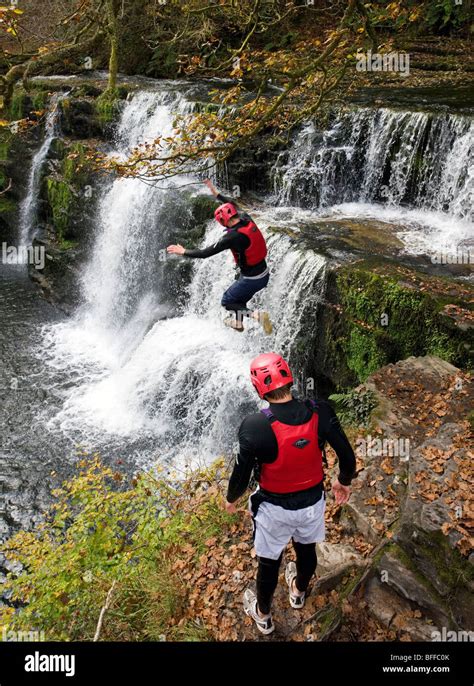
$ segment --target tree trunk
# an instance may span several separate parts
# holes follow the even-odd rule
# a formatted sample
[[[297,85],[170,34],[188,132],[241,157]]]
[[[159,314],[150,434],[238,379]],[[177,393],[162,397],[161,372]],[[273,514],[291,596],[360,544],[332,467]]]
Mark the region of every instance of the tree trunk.
[[[118,60],[119,38],[119,21],[118,17],[119,11],[119,4],[118,0],[107,0],[108,24],[110,47],[108,86],[108,91],[114,93],[117,86]]]

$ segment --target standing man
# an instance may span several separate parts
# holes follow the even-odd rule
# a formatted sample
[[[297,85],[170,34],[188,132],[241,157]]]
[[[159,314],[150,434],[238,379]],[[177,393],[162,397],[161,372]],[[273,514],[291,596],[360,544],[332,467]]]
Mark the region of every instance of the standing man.
[[[250,311],[247,306],[248,301],[259,291],[267,286],[269,279],[269,270],[265,259],[267,255],[267,247],[264,237],[249,215],[239,209],[234,199],[225,196],[219,193],[209,179],[205,183],[214,196],[222,203],[215,211],[215,218],[224,227],[225,235],[215,244],[203,249],[189,250],[179,245],[169,245],[166,252],[192,258],[207,258],[226,250],[231,250],[236,264],[240,271],[239,276],[223,295],[221,303],[224,308],[233,314],[223,322],[240,333],[244,330],[243,317],[247,316],[259,321],[268,335],[272,332],[272,326],[267,312]]]
[[[300,401],[293,398],[291,392],[293,377],[285,360],[278,353],[261,354],[252,361],[250,369],[251,381],[260,397],[269,402],[269,407],[244,419],[239,430],[240,451],[229,482],[226,507],[229,514],[236,511],[234,503],[245,493],[253,471],[259,485],[249,501],[254,527],[254,544],[258,559],[256,594],[248,588],[244,594],[244,611],[253,619],[260,633],[269,634],[275,630],[271,614],[272,598],[277,585],[283,552],[291,539],[296,555],[296,563],[290,562],[286,568],[285,578],[289,588],[289,603],[298,610],[304,606],[306,591],[317,566],[316,543],[325,540],[325,496],[323,484],[323,448],[327,441],[335,451],[339,461],[339,476],[331,485],[337,503],[341,505],[349,501],[351,480],[355,477],[356,462],[354,453],[336,415],[326,401]]]

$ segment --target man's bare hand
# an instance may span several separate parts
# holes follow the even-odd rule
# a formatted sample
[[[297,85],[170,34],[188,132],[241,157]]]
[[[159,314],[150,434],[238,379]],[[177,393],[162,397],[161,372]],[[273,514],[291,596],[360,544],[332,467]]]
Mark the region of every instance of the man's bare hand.
[[[235,514],[237,513],[237,509],[235,505],[235,503],[230,503],[226,501],[225,504],[225,509],[227,513],[231,514]]]
[[[351,491],[350,487],[342,484],[336,479],[332,484],[332,488],[335,498],[337,505],[342,505],[348,502],[350,495]]]
[[[213,183],[208,179],[204,181],[205,184],[213,195],[216,196],[218,195],[218,192]]]
[[[185,248],[181,245],[177,244],[179,245],[171,245],[167,247],[167,253],[171,254],[184,255],[185,251]]]

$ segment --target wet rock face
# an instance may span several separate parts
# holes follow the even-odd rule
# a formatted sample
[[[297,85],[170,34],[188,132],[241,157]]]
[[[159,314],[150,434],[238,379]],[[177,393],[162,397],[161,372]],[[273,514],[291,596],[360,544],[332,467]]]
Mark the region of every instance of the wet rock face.
[[[308,360],[313,373],[307,372],[308,376],[321,375],[323,384],[330,389],[347,387],[362,381],[370,374],[386,364],[402,360],[411,355],[437,355],[458,366],[470,368],[473,352],[472,315],[466,303],[472,296],[472,286],[465,282],[451,281],[424,273],[419,267],[413,267],[393,260],[370,258],[350,264],[329,267],[326,296],[319,309],[318,320],[320,335],[316,347],[307,342],[314,358]]]
[[[64,135],[72,138],[83,139],[100,138],[103,133],[103,128],[100,122],[98,114],[92,100],[78,99],[69,99],[61,104],[61,109],[62,113],[61,120],[61,128]]]
[[[343,518],[344,528],[349,533],[360,532],[376,546],[390,532],[380,555],[375,559],[365,593],[371,611],[386,627],[404,628],[414,640],[431,640],[431,630],[472,630],[474,617],[474,601],[472,593],[474,571],[469,559],[470,550],[468,532],[471,493],[469,463],[469,427],[466,417],[474,399],[468,377],[451,365],[435,357],[408,359],[380,370],[369,378],[365,385],[377,396],[378,403],[370,433],[382,441],[360,458],[362,465]],[[400,441],[409,441],[408,454],[397,454],[396,448]],[[386,449],[379,454],[385,440]]]

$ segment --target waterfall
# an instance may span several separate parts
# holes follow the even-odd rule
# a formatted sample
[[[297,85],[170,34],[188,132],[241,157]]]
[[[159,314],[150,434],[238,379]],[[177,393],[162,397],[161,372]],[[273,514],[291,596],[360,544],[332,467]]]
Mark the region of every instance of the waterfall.
[[[312,122],[307,123],[295,136],[289,150],[281,153],[272,171],[277,204],[298,206],[322,212],[335,207],[349,215],[385,218],[389,221],[412,222],[428,230],[427,235],[418,237],[420,245],[424,250],[452,235],[455,242],[472,237],[472,220],[474,216],[474,123],[471,118],[462,115],[399,111],[388,109],[360,108],[343,112],[337,116],[327,131],[319,131]],[[416,249],[416,239],[411,235],[411,248]]]
[[[22,247],[30,245],[36,233],[34,227],[43,166],[46,159],[52,142],[58,132],[58,125],[60,117],[59,102],[67,96],[67,93],[59,93],[51,96],[45,122],[45,135],[42,144],[35,154],[33,158],[29,174],[26,194],[20,206],[19,227],[19,246]]]
[[[96,243],[83,280],[84,304],[73,320],[45,328],[41,344],[42,354],[51,367],[66,371],[72,381],[63,391],[63,408],[49,423],[50,429],[99,444],[108,436],[148,439],[148,458],[171,459],[175,462],[206,461],[230,449],[235,439],[237,426],[246,412],[255,410],[257,398],[249,382],[249,362],[258,353],[275,349],[291,357],[296,336],[304,321],[306,308],[315,306],[310,294],[324,277],[326,260],[312,252],[297,249],[286,235],[268,232],[271,277],[269,287],[254,299],[256,306],[269,310],[274,323],[274,334],[266,337],[257,322],[249,322],[243,335],[224,326],[220,302],[223,291],[234,281],[233,261],[228,253],[193,262],[185,309],[178,313],[167,305],[168,288],[165,272],[160,268],[164,247],[173,240],[175,211],[189,211],[183,188],[196,178],[180,178],[179,187],[166,183],[155,189],[137,179],[117,179],[104,190],[99,203]],[[164,90],[159,93],[138,93],[124,108],[118,133],[116,154],[125,154],[132,145],[173,132],[173,114],[189,112],[189,104],[181,94]],[[214,243],[222,234],[222,228],[211,220],[202,244]],[[264,215],[255,217],[264,231],[269,222]]]
[[[188,211],[176,188],[196,180],[181,176],[177,181],[162,180],[156,186],[134,178],[116,179],[111,186],[105,189],[100,200],[97,221],[98,233],[91,261],[84,271],[83,292],[86,303],[84,311],[88,327],[102,332],[106,330],[110,336],[110,344],[114,346],[118,333],[122,353],[127,354],[122,340],[128,336],[131,346],[136,338],[141,337],[149,323],[160,316],[160,304],[162,292],[162,274],[163,252],[168,234],[171,242],[173,213]],[[117,133],[117,148],[113,155],[125,157],[132,148],[156,137],[158,133],[164,137],[173,134],[173,117],[177,114],[184,114],[190,110],[190,104],[180,93],[166,90],[158,94],[149,92],[139,93],[125,107]]]
[[[295,136],[290,150],[281,154],[273,170],[274,183],[279,204],[292,204],[314,208],[333,205],[343,202],[385,202],[391,205],[410,204],[430,210],[444,211],[459,217],[472,217],[473,208],[474,123],[469,116],[361,108],[341,113],[328,130],[320,133],[311,122],[307,124]]]
[[[166,256],[165,246],[175,241],[177,227],[183,216],[192,217],[192,198],[205,190],[191,171],[188,176],[153,184],[137,179],[118,178],[106,184],[98,203],[95,244],[82,281],[83,305],[70,320],[45,327],[40,343],[41,358],[68,381],[54,389],[62,405],[47,425],[50,430],[96,448],[114,443],[120,451],[136,445],[135,462],[157,460],[179,464],[205,462],[232,449],[240,419],[259,405],[248,378],[249,362],[260,352],[275,350],[304,366],[305,353],[297,344],[315,320],[314,312],[326,284],[326,259],[310,250],[300,250],[288,235],[268,227],[298,227],[299,218],[315,216],[324,208],[347,216],[366,216],[399,223],[408,245],[418,235],[431,244],[434,230],[444,237],[448,220],[452,236],[464,236],[470,191],[471,123],[463,117],[363,110],[342,114],[326,132],[318,132],[310,122],[300,131],[288,153],[280,158],[273,172],[280,205],[300,199],[305,209],[277,207],[252,214],[269,239],[270,285],[251,302],[257,307],[270,311],[275,333],[266,337],[257,322],[247,322],[243,335],[225,327],[220,302],[223,291],[232,283],[234,272],[229,254],[188,263],[192,270],[184,298],[178,297],[168,277],[176,256]],[[175,116],[191,112],[193,105],[177,88],[163,85],[160,92],[137,92],[122,111],[113,155],[125,156],[134,145],[173,135]],[[201,245],[213,244],[223,233],[211,217]],[[429,211],[423,207],[422,187]]]

